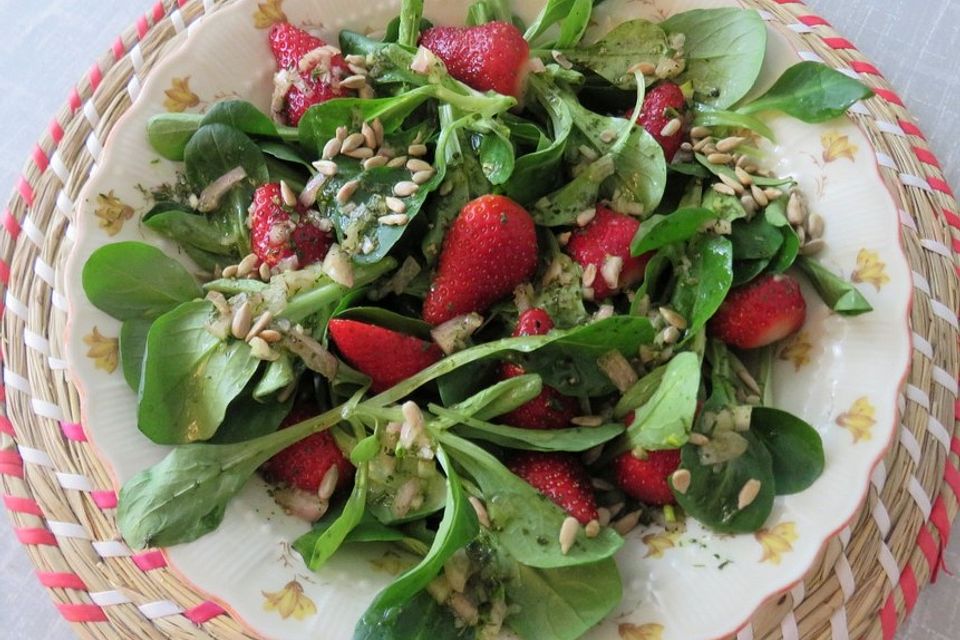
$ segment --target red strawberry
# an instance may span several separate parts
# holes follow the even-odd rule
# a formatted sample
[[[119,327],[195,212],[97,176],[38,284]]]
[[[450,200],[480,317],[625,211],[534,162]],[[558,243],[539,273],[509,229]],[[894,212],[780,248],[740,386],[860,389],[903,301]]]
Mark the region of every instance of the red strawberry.
[[[324,41],[295,26],[282,21],[272,27],[269,36],[270,45],[279,70],[286,73],[288,78],[297,79],[287,92],[285,108],[281,111],[288,125],[296,126],[306,110],[313,105],[338,97],[352,94],[348,89],[340,87],[340,80],[353,74],[340,54],[324,58],[320,57],[305,70],[299,69],[300,62],[308,53],[326,45]]]
[[[450,74],[455,78],[480,91],[492,90],[502,94],[519,98],[523,92],[523,86],[529,63],[529,46],[522,34],[514,25],[504,22],[491,22],[482,25],[470,27],[435,27],[428,29],[422,34],[421,45],[428,49],[444,62]]]
[[[283,260],[295,256],[298,260],[298,266],[303,267],[323,260],[333,241],[331,234],[320,229],[306,214],[306,209],[299,204],[292,208],[283,203],[280,184],[276,183],[269,183],[263,185],[256,190],[250,212],[251,239],[253,251],[261,261],[271,266],[275,266]]]
[[[510,294],[519,285],[533,276],[537,265],[537,242],[534,222],[526,210],[510,199],[500,195],[485,195],[466,204],[451,226],[444,240],[436,275],[424,302],[423,317],[428,323],[436,325],[455,317],[472,312],[482,312],[499,299]]]
[[[405,334],[364,322],[342,319],[332,319],[328,325],[330,336],[344,358],[361,372],[371,377],[373,391],[379,393],[410,377],[441,359],[444,355],[437,345]]]
[[[623,288],[642,281],[650,253],[633,258],[630,253],[630,244],[640,224],[636,218],[616,212],[603,205],[597,204],[595,218],[584,227],[574,231],[566,247],[566,252],[584,268],[592,264],[596,269],[596,275],[591,286],[594,300],[603,300]],[[620,257],[623,262],[615,287],[610,286],[603,274],[603,269],[608,257]]]
[[[512,472],[524,480],[584,525],[597,518],[596,502],[586,470],[578,458],[571,454],[552,452],[531,452],[518,453],[510,460],[509,467]]]
[[[780,340],[797,331],[804,325],[806,314],[806,305],[797,280],[787,275],[778,274],[764,276],[731,291],[709,324],[710,333],[715,337],[731,345],[744,349],[758,348]]]
[[[669,81],[665,81],[650,89],[645,95],[640,114],[635,121],[656,139],[663,149],[667,162],[671,162],[674,156],[679,149],[683,138],[682,127],[670,135],[663,135],[663,130],[671,120],[682,115],[685,110],[686,104],[685,98],[679,86]],[[627,118],[631,118],[634,113],[632,109],[627,113]]]
[[[614,460],[614,471],[617,484],[624,492],[636,499],[648,504],[660,505],[673,504],[675,499],[667,481],[670,475],[680,466],[680,449],[649,451],[644,459],[637,458],[629,451],[622,454]]]
[[[281,451],[262,465],[261,470],[270,481],[282,484],[315,494],[327,471],[335,464],[339,470],[338,490],[352,483],[354,468],[341,452],[330,432],[324,431],[310,436]],[[295,407],[280,426],[287,427],[317,415],[319,411],[314,407]]]
[[[556,429],[568,427],[572,418],[576,416],[577,404],[575,400],[560,393],[554,388],[545,386],[537,397],[509,412],[500,416],[499,420],[505,424],[523,428],[536,429]],[[517,325],[513,333],[514,337],[546,334],[553,328],[554,324],[548,313],[540,308],[531,308],[520,314]],[[524,369],[516,364],[503,362],[500,369],[500,379],[503,380],[524,375]]]

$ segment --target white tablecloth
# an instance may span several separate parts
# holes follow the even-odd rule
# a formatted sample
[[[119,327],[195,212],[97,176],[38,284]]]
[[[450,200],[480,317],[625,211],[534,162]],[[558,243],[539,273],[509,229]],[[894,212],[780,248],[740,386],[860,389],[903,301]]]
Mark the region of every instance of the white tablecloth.
[[[56,110],[65,102],[70,87],[87,70],[91,62],[113,42],[114,38],[148,8],[146,0],[0,0],[0,118],[4,132],[0,139],[0,186],[11,188],[25,158]],[[953,186],[960,188],[960,147],[954,140],[960,129],[960,75],[956,53],[960,45],[960,0],[810,0],[809,4],[866,53],[892,81],[931,140]],[[31,564],[11,533],[8,518],[0,516],[0,637],[21,640],[70,640],[74,637],[68,624],[61,619],[34,576]],[[960,636],[960,578],[942,573],[938,583],[925,589],[909,624],[898,636],[906,640],[957,640]],[[960,533],[954,539],[946,558],[949,567],[960,572]]]

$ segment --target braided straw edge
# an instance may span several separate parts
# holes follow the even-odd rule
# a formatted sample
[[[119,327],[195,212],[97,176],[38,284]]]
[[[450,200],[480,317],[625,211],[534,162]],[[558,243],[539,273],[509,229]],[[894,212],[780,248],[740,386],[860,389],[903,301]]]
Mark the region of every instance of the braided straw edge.
[[[57,608],[82,638],[250,638],[225,610],[182,583],[157,552],[133,554],[119,539],[114,522],[115,495],[108,473],[86,444],[75,390],[66,378],[61,343],[66,316],[60,267],[69,250],[74,202],[116,119],[125,112],[146,76],[174,36],[228,0],[167,0],[157,3],[88,71],[31,155],[8,207],[0,216],[0,281],[6,290],[3,305],[4,387],[0,387],[0,435],[0,487],[17,536],[24,544]],[[737,638],[891,637],[915,604],[920,585],[936,575],[960,494],[960,439],[954,436],[957,416],[957,260],[953,251],[960,249],[960,214],[934,156],[898,97],[871,64],[823,20],[794,0],[743,0],[767,19],[786,24],[801,54],[854,74],[878,93],[853,113],[877,151],[881,175],[902,207],[904,249],[916,271],[912,326],[917,328],[911,374],[900,400],[902,423],[898,439],[876,471],[864,510],[828,545],[802,583],[762,607]]]

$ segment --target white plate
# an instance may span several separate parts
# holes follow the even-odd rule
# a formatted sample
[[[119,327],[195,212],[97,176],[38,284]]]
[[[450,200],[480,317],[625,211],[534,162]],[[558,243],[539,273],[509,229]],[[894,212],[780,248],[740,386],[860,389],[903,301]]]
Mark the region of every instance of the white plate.
[[[853,277],[876,311],[850,320],[830,314],[807,290],[811,310],[805,330],[781,352],[776,371],[776,403],[813,423],[824,438],[827,470],[812,488],[798,495],[779,498],[766,528],[755,536],[718,536],[692,524],[680,535],[651,530],[633,532],[618,559],[624,582],[623,603],[589,638],[676,639],[714,638],[737,631],[764,600],[794,586],[803,576],[828,538],[845,528],[865,494],[873,467],[886,450],[898,419],[897,398],[908,365],[910,272],[900,245],[897,208],[878,174],[874,151],[864,134],[848,118],[813,127],[780,116],[769,120],[779,139],[777,173],[794,175],[809,196],[812,208],[826,219],[828,249],[820,259],[845,277]],[[117,337],[120,324],[93,307],[83,294],[79,276],[85,260],[99,245],[120,240],[142,240],[176,250],[138,223],[148,205],[136,185],[154,186],[174,179],[175,164],[159,159],[146,142],[145,125],[150,115],[177,107],[200,112],[222,97],[240,96],[268,110],[273,66],[264,30],[255,27],[255,17],[279,2],[235,0],[182,35],[183,45],[155,67],[131,110],[117,124],[79,202],[75,249],[66,276],[70,316],[68,332],[70,369],[79,388],[86,430],[118,484],[161,459],[166,449],[151,443],[136,429],[135,398],[117,369],[110,372],[110,340]],[[308,527],[278,511],[260,480],[253,480],[230,505],[220,529],[198,541],[165,550],[170,564],[185,580],[218,601],[256,632],[274,638],[349,638],[354,624],[376,592],[389,582],[398,560],[381,549],[352,547],[338,554],[319,574],[311,574],[287,545]],[[292,23],[310,26],[335,43],[338,29],[378,30],[395,14],[398,1],[286,0],[281,7]],[[593,34],[602,33],[627,17],[660,18],[691,7],[735,5],[731,0],[609,0],[598,9]],[[800,58],[774,26],[762,81],[765,85]],[[317,613],[299,616],[264,606],[269,595],[285,591],[314,603]],[[462,23],[467,2],[427,2],[427,15],[437,23]],[[528,20],[537,12],[541,0],[517,1],[518,12]],[[87,355],[95,343],[109,355],[97,359]]]

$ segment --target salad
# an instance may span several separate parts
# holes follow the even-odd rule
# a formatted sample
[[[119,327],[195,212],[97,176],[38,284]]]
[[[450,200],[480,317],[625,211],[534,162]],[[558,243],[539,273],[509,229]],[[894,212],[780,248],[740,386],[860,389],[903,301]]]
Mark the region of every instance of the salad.
[[[750,533],[765,525],[776,496],[806,490],[820,474],[825,462],[819,434],[803,420],[775,407],[770,381],[775,345],[803,327],[807,306],[797,278],[805,278],[834,313],[853,316],[872,310],[855,288],[817,262],[825,227],[791,177],[774,175],[764,141],[775,136],[758,114],[778,111],[807,122],[826,122],[872,94],[863,84],[816,62],[790,67],[764,94],[751,93],[764,59],[767,30],[757,12],[732,8],[683,12],[662,22],[626,21],[595,41],[584,41],[594,1],[548,0],[533,24],[523,26],[503,0],[481,0],[470,7],[467,25],[433,25],[423,17],[423,0],[403,0],[399,14],[378,37],[342,30],[336,46],[288,22],[277,23],[268,34],[277,69],[269,110],[237,99],[216,103],[204,114],[162,113],[151,119],[146,133],[157,154],[180,165],[177,182],[146,189],[154,203],[141,224],[174,242],[188,262],[143,242],[118,242],[98,248],[85,264],[81,280],[89,300],[122,323],[120,350],[123,375],[138,398],[137,428],[153,442],[173,446],[164,460],[127,481],[120,492],[117,523],[132,548],[177,545],[216,530],[231,499],[259,472],[284,510],[313,524],[292,546],[317,573],[345,543],[392,545],[411,565],[379,594],[356,625],[354,639],[494,638],[506,627],[522,638],[579,638],[619,605],[622,587],[614,557],[634,528],[652,523],[674,528],[689,517],[722,534]]]

